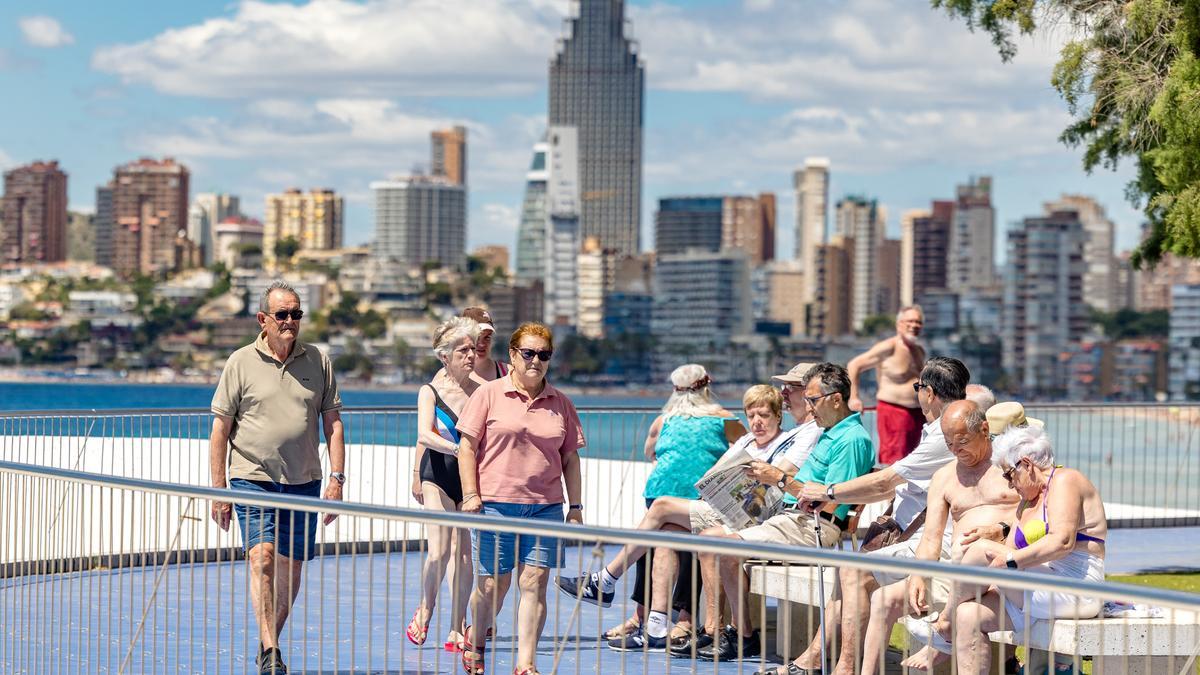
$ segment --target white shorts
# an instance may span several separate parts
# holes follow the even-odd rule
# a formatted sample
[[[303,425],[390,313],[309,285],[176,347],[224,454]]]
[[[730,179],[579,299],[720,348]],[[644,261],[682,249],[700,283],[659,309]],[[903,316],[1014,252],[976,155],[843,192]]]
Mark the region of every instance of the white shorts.
[[[1098,598],[1085,598],[1073,594],[1035,590],[1023,592],[1023,607],[1020,607],[1004,594],[1005,610],[1013,625],[1014,632],[1019,633],[1024,631],[1027,623],[1031,620],[1036,621],[1063,618],[1084,619],[1097,617],[1102,609],[1102,601]],[[1062,559],[1027,568],[1031,571],[1076,579],[1104,582],[1104,559],[1076,549]]]
[[[923,528],[916,530],[907,540],[865,553],[870,556],[880,556],[911,560],[916,559],[916,550],[923,535]],[[949,598],[950,586],[944,579],[934,578],[929,591],[929,601],[932,606],[944,606]],[[879,571],[871,572],[879,586],[886,586],[908,579],[908,574]],[[947,532],[943,537],[940,561],[947,562],[951,560],[951,538],[948,527]]]

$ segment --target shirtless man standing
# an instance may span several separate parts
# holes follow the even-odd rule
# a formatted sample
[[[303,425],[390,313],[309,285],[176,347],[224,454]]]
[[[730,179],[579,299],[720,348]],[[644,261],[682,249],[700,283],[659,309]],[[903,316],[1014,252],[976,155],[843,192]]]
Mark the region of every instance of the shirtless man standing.
[[[953,524],[951,557],[955,562],[961,558],[964,538],[983,526],[1013,522],[1019,497],[991,461],[992,449],[985,413],[969,400],[953,402],[942,411],[941,424],[946,444],[955,459],[935,473],[930,484],[924,533],[916,550],[916,559],[938,561],[942,548],[943,532],[949,519]],[[890,635],[892,626],[907,610],[922,615],[930,609],[926,579],[912,575],[907,580],[879,588],[871,598],[871,612],[863,647],[864,662],[861,672],[877,672],[879,659]],[[925,647],[902,662],[908,668],[926,669],[941,658],[940,653]]]
[[[877,368],[878,390],[876,396],[877,404],[878,462],[888,466],[910,453],[919,443],[924,419],[914,387],[925,361],[925,350],[918,342],[923,324],[923,311],[919,305],[912,305],[899,310],[896,323],[897,335],[880,341],[867,351],[851,360],[847,367],[851,385],[850,409],[862,412],[863,406],[859,389],[860,374],[866,369]]]

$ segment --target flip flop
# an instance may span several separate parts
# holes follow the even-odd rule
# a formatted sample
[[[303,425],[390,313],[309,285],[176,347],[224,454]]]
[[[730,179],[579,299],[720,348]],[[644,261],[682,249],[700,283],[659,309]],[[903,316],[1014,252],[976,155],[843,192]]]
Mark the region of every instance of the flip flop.
[[[469,641],[470,626],[467,626],[464,632],[464,638],[461,644],[461,661],[465,672],[469,675],[483,675],[485,671],[486,653],[486,646],[476,646]]]
[[[427,638],[429,623],[428,621],[422,625],[418,620],[420,609],[416,610],[405,631],[406,636],[411,643],[417,646],[422,646],[425,642]]]

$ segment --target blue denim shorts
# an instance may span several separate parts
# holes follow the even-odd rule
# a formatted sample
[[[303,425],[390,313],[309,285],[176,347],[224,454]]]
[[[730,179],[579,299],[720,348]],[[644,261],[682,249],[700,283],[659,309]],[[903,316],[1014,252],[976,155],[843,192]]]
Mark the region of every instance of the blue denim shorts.
[[[274,509],[238,504],[235,497],[234,507],[244,544],[244,550],[248,552],[254,547],[264,543],[275,543],[276,553],[295,560],[311,560],[315,554],[315,544],[318,513],[312,512]],[[296,485],[280,484],[268,481],[254,481],[234,478],[230,480],[230,489],[316,497],[321,497],[321,480]]]
[[[477,574],[484,576],[492,576],[510,573],[518,562],[536,567],[555,568],[560,566],[561,550],[558,538],[489,531],[472,530],[472,548]],[[524,504],[497,502],[483,502],[481,513],[508,518],[523,518],[563,523],[565,518],[562,504]]]

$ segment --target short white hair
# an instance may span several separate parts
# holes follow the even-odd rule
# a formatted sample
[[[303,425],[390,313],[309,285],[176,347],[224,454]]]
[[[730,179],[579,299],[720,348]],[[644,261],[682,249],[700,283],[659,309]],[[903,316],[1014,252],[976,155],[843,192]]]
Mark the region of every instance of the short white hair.
[[[1054,451],[1050,438],[1043,428],[1032,426],[1010,427],[992,441],[993,455],[992,460],[994,465],[1007,469],[1015,466],[1022,459],[1027,458],[1035,465],[1043,468],[1051,466],[1055,463]]]
[[[896,320],[898,322],[902,320],[904,314],[910,311],[915,311],[919,313],[924,321],[924,311],[920,304],[912,304],[901,308],[897,313]]]
[[[444,322],[435,329],[433,337],[433,353],[440,358],[447,358],[455,345],[463,338],[470,338],[473,342],[477,340],[480,333],[480,325],[475,321],[469,318],[456,316]]]
[[[979,409],[985,412],[996,403],[995,395],[991,389],[983,385],[974,383],[966,385],[965,392],[965,398],[970,401],[976,404]]]

